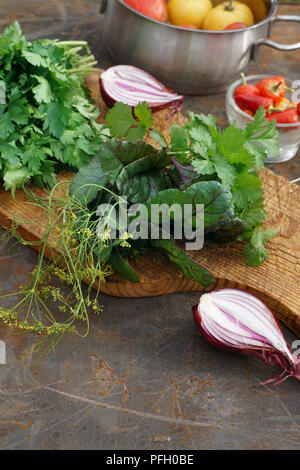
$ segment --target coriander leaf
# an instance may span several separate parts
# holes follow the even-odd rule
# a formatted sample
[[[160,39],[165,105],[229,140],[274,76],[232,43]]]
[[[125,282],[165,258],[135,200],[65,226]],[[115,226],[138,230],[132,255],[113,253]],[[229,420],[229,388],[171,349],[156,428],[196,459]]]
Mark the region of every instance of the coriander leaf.
[[[74,140],[76,135],[76,131],[74,130],[72,130],[66,129],[60,137],[60,141],[65,145],[70,145],[74,144]]]
[[[37,147],[33,145],[32,144],[31,148],[26,151],[22,156],[22,160],[24,164],[27,164],[29,169],[34,173],[38,173],[40,169],[41,163],[45,158],[45,154]]]
[[[55,137],[60,138],[66,128],[67,128],[69,120],[70,112],[66,107],[56,102],[51,102],[48,107],[47,117],[45,121],[45,129],[49,128],[49,133]]]
[[[209,175],[215,173],[215,169],[213,165],[209,160],[206,160],[194,159],[191,164],[195,171],[200,175]]]
[[[279,134],[276,128],[276,121],[272,120],[270,123],[265,117],[265,109],[262,107],[256,112],[253,123],[252,121],[248,123],[245,132],[245,136],[246,140],[247,148],[257,159],[257,165],[260,169],[262,166],[262,160],[264,156],[261,151],[257,150],[257,147],[263,146],[267,153],[274,157],[279,156]]]
[[[241,213],[240,218],[245,222],[246,226],[246,230],[251,230],[258,226],[262,225],[266,219],[266,213],[264,205],[264,200],[262,197],[247,205]]]
[[[39,85],[38,85],[31,89],[34,94],[35,98],[38,103],[49,103],[53,100],[53,96],[50,85],[47,79],[41,76],[34,75],[33,77],[37,79],[39,83]]]
[[[16,189],[24,184],[29,181],[32,174],[26,167],[22,167],[22,168],[10,170],[5,173],[4,178],[4,184],[5,190],[11,190],[13,197],[14,197]]]
[[[196,127],[192,127],[189,133],[190,138],[192,143],[192,148],[196,154],[203,156],[204,158],[208,158],[208,154],[209,150],[215,150],[215,145],[212,140],[211,136],[208,131],[206,127],[200,124]]]
[[[19,150],[14,143],[1,143],[0,146],[0,157],[5,160],[6,160],[10,169],[16,168],[20,166],[20,159],[19,157],[21,154],[20,148]]]
[[[91,142],[83,137],[81,138],[79,138],[76,143],[77,143],[77,148],[78,148],[83,151],[89,155],[94,155],[95,152],[93,146]]]
[[[47,64],[45,60],[45,59],[38,54],[31,52],[27,50],[23,50],[22,52],[22,56],[31,64],[35,66],[39,66],[47,68]]]
[[[244,209],[248,203],[254,201],[263,195],[262,183],[258,176],[254,173],[250,173],[248,170],[244,170],[236,176],[235,182],[234,186],[232,190],[233,196],[233,200],[236,206],[241,209]]]
[[[94,104],[91,103],[86,99],[82,97],[78,96],[75,98],[73,98],[73,102],[72,106],[83,116],[88,119],[96,119],[98,118],[100,113],[98,108],[96,108]]]
[[[247,263],[251,266],[255,266],[257,267],[261,265],[268,257],[268,250],[264,247],[264,243],[265,243],[277,235],[277,231],[272,229],[268,229],[260,231],[257,227],[253,232],[253,233],[248,244],[244,247],[243,253]]]
[[[215,156],[210,159],[213,163],[215,171],[217,174],[219,178],[222,183],[223,184],[230,189],[234,184],[237,172],[233,166],[229,164],[225,157],[219,154],[216,154]]]
[[[15,127],[10,118],[8,111],[1,116],[0,123],[0,139],[5,139],[13,132]]]
[[[230,164],[233,165],[242,165],[248,168],[249,169],[254,167],[257,161],[254,155],[249,151],[246,149],[247,144],[245,144],[245,147],[240,149],[236,152],[232,153],[229,155],[227,155],[227,159]]]
[[[17,21],[8,27],[7,27],[4,32],[0,37],[0,49],[3,49],[10,46],[12,44],[18,43],[19,41],[24,39],[22,35],[22,33],[19,22]]]
[[[157,143],[158,143],[161,148],[165,148],[168,145],[166,140],[162,134],[157,130],[155,129],[151,129],[149,133],[149,136]]]
[[[178,125],[172,125],[169,130],[169,133],[171,141],[171,150],[186,149],[187,143],[188,134],[185,128],[182,127]]]
[[[24,125],[28,124],[30,118],[30,114],[27,107],[26,106],[26,100],[21,100],[18,102],[12,102],[9,106],[9,114],[11,121],[12,121],[17,124]]]
[[[145,127],[139,122],[135,120],[133,116],[131,107],[123,103],[119,102],[114,105],[114,107],[109,110],[106,116],[106,121],[109,128],[112,136],[122,138],[127,138],[130,130],[130,135],[129,137],[131,141],[135,141],[141,139],[145,135],[146,131]]]
[[[189,118],[190,116],[191,121],[197,121],[202,123],[209,128],[215,128],[216,126],[216,118],[215,116],[211,114],[207,115],[203,114],[196,115],[193,113],[189,113]]]
[[[259,172],[261,172],[267,157],[267,153],[265,149],[257,144],[248,141],[245,145],[245,149],[252,155],[255,160],[255,164]]]
[[[232,155],[240,151],[243,147],[245,143],[245,138],[243,130],[230,126],[225,129],[223,133],[219,134],[218,143],[218,147],[220,152],[228,158]]]
[[[148,130],[152,127],[153,123],[153,119],[151,110],[148,105],[147,102],[142,102],[137,105],[134,110],[134,113],[144,127]]]
[[[142,126],[134,126],[136,127],[132,127],[127,131],[126,136],[126,140],[133,142],[135,142],[143,139],[145,135],[145,128]]]

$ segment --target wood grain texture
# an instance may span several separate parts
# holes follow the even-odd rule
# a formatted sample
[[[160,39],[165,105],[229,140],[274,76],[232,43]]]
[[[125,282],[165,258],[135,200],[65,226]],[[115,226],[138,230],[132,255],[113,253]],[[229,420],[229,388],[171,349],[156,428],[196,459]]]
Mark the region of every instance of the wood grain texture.
[[[268,219],[266,226],[276,228],[280,234],[268,243],[270,254],[269,259],[259,268],[250,267],[246,265],[242,255],[243,244],[229,243],[220,245],[207,241],[202,251],[190,251],[189,254],[195,261],[209,269],[216,279],[216,284],[209,289],[228,287],[240,287],[258,295],[293,332],[300,336],[300,235],[299,231],[300,215],[300,188],[290,183],[284,178],[275,174],[268,169],[264,169],[262,175]],[[185,277],[174,264],[163,255],[155,253],[140,258],[132,264],[140,278],[140,282],[135,284],[122,280],[118,275],[114,275],[101,285],[101,291],[112,296],[133,298],[148,297],[171,293],[189,291],[205,291],[203,287]],[[13,220],[17,220],[19,225],[18,230],[24,239],[32,242],[41,240],[46,223],[44,211],[30,204],[22,191],[17,191],[15,199],[12,199],[10,194],[2,190],[0,194],[0,224],[6,228],[10,228]],[[169,110],[155,114],[155,126],[167,135],[169,126],[175,123],[183,124],[185,118],[180,113],[169,119]],[[90,76],[88,82],[93,97],[102,112],[98,122],[104,122],[106,108],[101,99],[98,86],[99,74]],[[50,240],[45,255],[50,259],[54,259],[58,256]],[[72,173],[63,173],[59,178],[65,181],[71,179]],[[67,197],[67,185],[61,190],[61,197]],[[34,188],[35,193],[45,197],[43,190]],[[36,245],[37,251],[41,245]]]

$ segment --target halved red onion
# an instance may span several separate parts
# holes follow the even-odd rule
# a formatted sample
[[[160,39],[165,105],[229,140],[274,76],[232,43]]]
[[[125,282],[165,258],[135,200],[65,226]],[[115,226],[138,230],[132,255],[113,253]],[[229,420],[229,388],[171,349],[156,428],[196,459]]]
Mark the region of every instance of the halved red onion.
[[[193,308],[194,319],[200,334],[213,345],[228,351],[253,355],[263,360],[267,365],[271,366],[276,364],[283,368],[282,375],[263,383],[280,383],[292,375],[300,381],[300,361],[292,353],[284,338],[280,325],[271,310],[260,300],[248,292],[238,289],[221,289],[202,296],[198,305]]]
[[[122,102],[133,107],[137,106],[140,102],[147,102],[153,112],[161,110],[170,107],[175,107],[178,112],[183,104],[184,96],[179,95],[167,88],[155,78],[147,72],[134,66],[126,65],[118,65],[108,69],[101,75],[100,82],[100,88],[102,97],[107,106],[111,107],[117,102]]]

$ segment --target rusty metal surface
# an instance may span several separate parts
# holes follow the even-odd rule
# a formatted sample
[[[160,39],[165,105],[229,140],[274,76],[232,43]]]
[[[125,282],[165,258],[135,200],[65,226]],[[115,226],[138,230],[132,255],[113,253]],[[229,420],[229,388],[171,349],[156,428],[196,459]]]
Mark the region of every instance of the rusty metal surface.
[[[87,339],[69,335],[56,347],[55,352],[34,365],[29,351],[36,337],[32,334],[20,334],[5,326],[0,325],[0,339],[5,341],[7,348],[7,364],[0,366],[0,449],[300,449],[300,416],[299,383],[292,378],[277,387],[261,386],[260,382],[278,374],[256,359],[231,355],[214,349],[198,336],[192,320],[191,307],[197,300],[199,294],[189,293],[134,300],[103,297],[104,310],[100,317],[92,317],[90,333]],[[99,0],[2,0],[0,7],[0,30],[9,21],[19,19],[26,34],[32,39],[40,37],[87,39],[102,68],[111,64],[101,44],[101,19],[98,15]],[[31,249],[0,240],[0,291],[5,294],[14,290],[29,279],[29,273],[35,266],[38,257]],[[283,55],[279,52],[266,50],[255,72],[281,73],[295,79],[299,78],[299,52]],[[221,95],[186,99],[185,109],[215,113],[220,124],[226,124],[225,97]],[[299,178],[299,155],[289,163],[276,165],[272,169],[290,179]],[[296,37],[295,25],[285,26],[279,25],[274,30],[275,39]],[[281,13],[300,13],[300,6],[281,6]],[[287,340],[290,344],[297,338],[284,327]]]

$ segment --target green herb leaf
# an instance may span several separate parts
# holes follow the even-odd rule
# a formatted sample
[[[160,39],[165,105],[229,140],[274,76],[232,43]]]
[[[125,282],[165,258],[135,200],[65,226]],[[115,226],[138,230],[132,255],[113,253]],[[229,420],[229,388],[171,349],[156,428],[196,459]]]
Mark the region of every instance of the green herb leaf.
[[[247,262],[250,266],[254,266],[259,267],[268,257],[268,252],[264,245],[268,241],[277,235],[277,231],[272,229],[260,230],[257,227],[249,237],[249,243],[244,247],[243,253]]]
[[[203,267],[197,264],[189,257],[185,251],[180,248],[176,246],[173,240],[164,240],[151,240],[151,243],[154,248],[162,250],[162,252],[166,254],[171,261],[177,264],[185,275],[187,277],[201,286],[209,286],[215,283],[215,280],[211,274]]]

